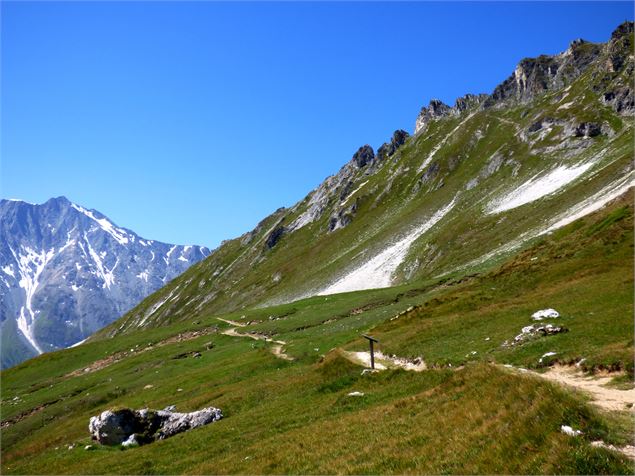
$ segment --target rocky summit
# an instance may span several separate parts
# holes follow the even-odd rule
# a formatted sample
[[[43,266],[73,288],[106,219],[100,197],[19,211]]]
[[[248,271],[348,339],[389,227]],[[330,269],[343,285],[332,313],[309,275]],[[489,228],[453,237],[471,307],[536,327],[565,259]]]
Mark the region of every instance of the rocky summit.
[[[161,287],[210,253],[206,247],[172,245],[142,238],[131,231],[117,226],[101,213],[73,203],[64,197],[57,197],[39,205],[17,200],[0,200],[0,312],[2,331],[2,368],[10,366],[41,353],[70,346],[84,339],[99,329],[115,320],[145,297]]]

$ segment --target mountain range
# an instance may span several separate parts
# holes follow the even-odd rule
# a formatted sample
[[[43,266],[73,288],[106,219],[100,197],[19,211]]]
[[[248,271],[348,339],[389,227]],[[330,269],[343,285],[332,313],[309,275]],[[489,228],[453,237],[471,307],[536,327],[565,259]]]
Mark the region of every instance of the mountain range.
[[[37,205],[18,200],[0,200],[0,318],[2,334],[2,368],[14,365],[29,357],[76,344],[119,317],[145,297],[166,284],[193,264],[206,257],[210,251],[206,247],[173,245],[144,239],[128,229],[118,227],[101,213],[73,203],[64,197],[58,197]]]

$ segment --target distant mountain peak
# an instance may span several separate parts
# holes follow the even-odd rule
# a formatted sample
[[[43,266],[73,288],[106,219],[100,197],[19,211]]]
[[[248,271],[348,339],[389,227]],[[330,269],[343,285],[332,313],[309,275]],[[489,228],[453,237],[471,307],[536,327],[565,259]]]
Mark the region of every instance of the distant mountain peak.
[[[156,290],[211,253],[206,247],[188,245],[184,246],[168,244],[142,238],[130,230],[118,226],[99,211],[75,204],[62,195],[40,204],[33,204],[20,200],[0,200],[0,319],[2,330],[2,367],[13,365],[30,356],[74,344],[116,319],[150,293]]]

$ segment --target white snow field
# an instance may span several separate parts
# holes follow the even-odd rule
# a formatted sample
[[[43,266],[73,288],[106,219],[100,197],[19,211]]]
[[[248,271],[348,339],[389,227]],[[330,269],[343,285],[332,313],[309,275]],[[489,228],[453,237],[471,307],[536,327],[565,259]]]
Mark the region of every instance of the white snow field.
[[[557,191],[583,174],[595,164],[592,162],[588,162],[572,167],[560,166],[545,175],[541,176],[536,175],[511,192],[499,198],[492,201],[487,208],[488,214],[493,214],[512,209],[534,201]]]
[[[621,178],[607,186],[588,198],[575,205],[563,215],[559,216],[557,220],[539,234],[548,233],[567,225],[580,218],[596,211],[605,206],[606,204],[624,194],[627,190],[635,185],[635,180],[633,177],[633,172]]]
[[[352,291],[387,287],[391,285],[393,273],[405,258],[410,247],[414,241],[440,221],[454,206],[455,199],[445,207],[439,210],[429,219],[412,230],[405,236],[389,246],[372,258],[320,291],[317,295],[326,295]]]

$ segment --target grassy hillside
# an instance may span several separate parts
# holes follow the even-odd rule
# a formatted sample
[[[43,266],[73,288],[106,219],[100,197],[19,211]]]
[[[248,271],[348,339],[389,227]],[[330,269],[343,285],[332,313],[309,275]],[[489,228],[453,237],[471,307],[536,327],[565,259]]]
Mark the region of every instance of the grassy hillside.
[[[500,363],[542,370],[539,357],[551,350],[562,363],[585,358],[584,368],[626,368],[632,381],[633,343],[632,263],[633,259],[633,197],[631,192],[608,207],[534,241],[531,247],[489,272],[462,277],[421,280],[400,287],[316,297],[279,306],[218,315],[203,313],[194,320],[131,332],[38,357],[2,373],[2,474],[315,473],[508,473],[631,474],[635,468],[622,454],[589,445],[598,439],[621,447],[632,440],[632,412],[602,413],[582,396],[531,375],[505,369]],[[139,448],[95,447],[88,450],[88,418],[110,407],[159,408],[172,404],[184,412],[211,405],[221,408],[226,417],[217,423]],[[380,350],[405,357],[422,356],[431,369],[419,373],[395,369],[362,375],[362,367],[351,362],[346,351],[367,349],[361,333],[368,331],[380,339]],[[508,349],[500,345],[531,323],[531,312],[552,306],[563,314],[553,323],[566,326],[569,332],[540,338]],[[221,334],[232,325],[217,318],[244,323],[239,332],[261,332],[286,342],[283,349],[294,361],[276,358],[272,343]],[[561,433],[561,424],[584,431],[578,438]],[[364,392],[362,397],[347,396],[352,391]]]
[[[353,160],[292,208],[278,210],[244,236],[226,242],[208,258],[148,298],[119,321],[99,333],[97,338],[196,318],[212,313],[225,313],[256,306],[271,306],[318,294],[447,208],[447,213],[440,221],[416,238],[392,276],[392,285],[485,271],[509,258],[560,222],[570,220],[575,211],[602,199],[633,179],[633,116],[618,109],[605,98],[633,83],[632,32],[601,46],[583,42],[571,55],[584,55],[586,50],[603,51],[588,68],[528,101],[504,101],[489,107],[476,107],[429,122],[428,127],[411,137],[391,155],[360,168]],[[497,205],[539,180],[578,170],[584,171],[562,182],[562,186],[517,206],[495,211]],[[606,66],[612,51],[619,51],[625,61],[617,71]]]

